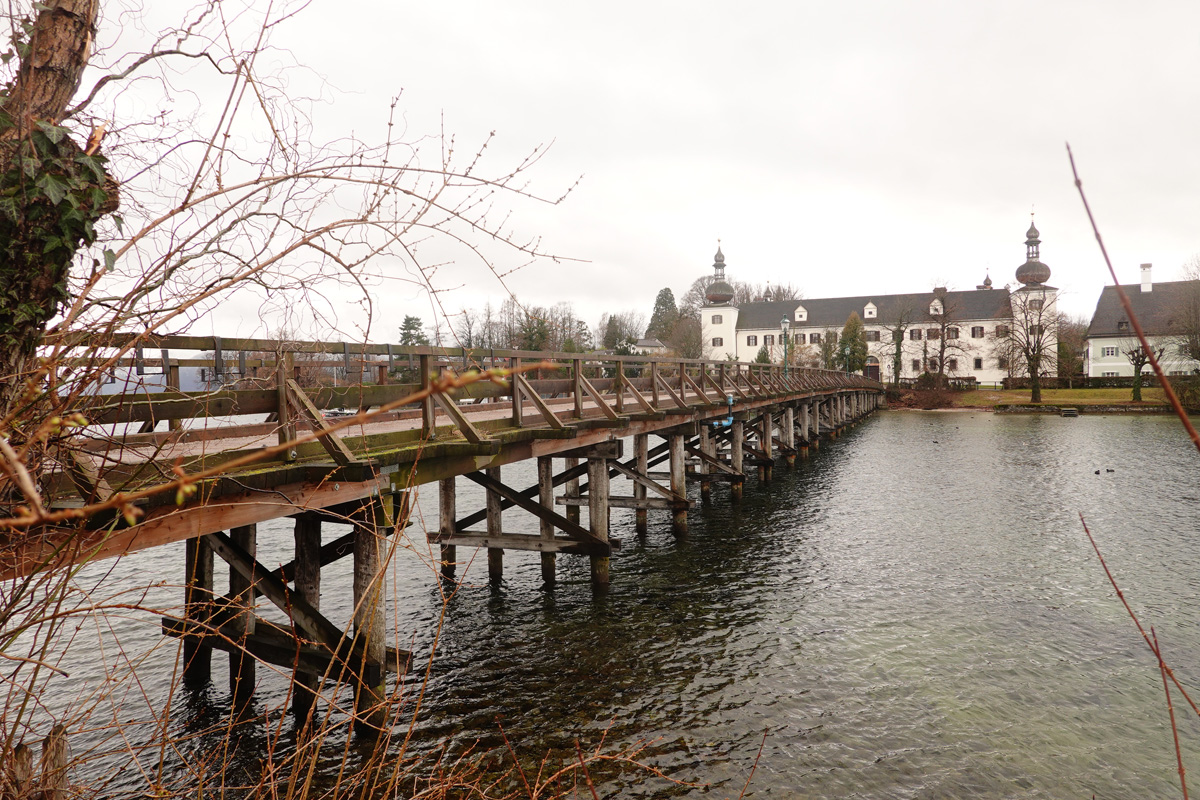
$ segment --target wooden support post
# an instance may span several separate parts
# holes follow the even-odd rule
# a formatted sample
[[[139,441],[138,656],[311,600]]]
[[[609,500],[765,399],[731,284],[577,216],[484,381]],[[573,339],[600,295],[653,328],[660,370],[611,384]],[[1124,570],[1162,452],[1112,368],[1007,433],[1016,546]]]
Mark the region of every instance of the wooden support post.
[[[795,439],[795,424],[794,411],[793,406],[789,405],[784,408],[783,414],[782,435],[783,444],[787,449],[785,455],[786,464],[791,468],[795,466],[795,450],[796,446]]]
[[[545,508],[551,511],[555,510],[553,478],[553,460],[551,456],[542,456],[537,458],[537,467],[539,490],[539,502]],[[552,552],[541,552],[541,571],[543,582],[547,584],[553,584],[556,579],[556,554]],[[553,523],[545,517],[539,517],[539,536],[544,540],[551,541],[555,538]]]
[[[808,405],[802,402],[799,406],[800,453],[801,457],[807,458],[809,454],[808,449],[811,436],[809,426],[809,420]]]
[[[616,361],[616,372],[613,385],[615,396],[614,408],[618,414],[623,414],[625,410],[625,384],[626,380],[623,361]]]
[[[744,475],[744,450],[745,422],[739,419],[734,419],[731,424],[731,468],[735,471]],[[731,484],[731,501],[740,502],[743,497],[743,481],[738,481]]]
[[[159,352],[162,360],[162,369],[164,376],[167,391],[180,391],[180,376],[178,364],[171,361],[168,350],[163,349]],[[181,429],[182,425],[182,420],[176,419],[170,419],[168,422],[168,430],[173,431]]]
[[[511,372],[509,383],[511,387],[511,410],[512,412],[511,421],[512,426],[518,428],[522,427],[523,409],[523,397],[518,388],[518,384],[516,377],[521,364],[519,358],[511,358],[509,361],[509,368]]]
[[[185,617],[187,621],[202,624],[208,623],[213,601],[214,554],[207,542],[200,538],[191,538],[186,541],[185,550]],[[195,688],[207,683],[211,675],[211,662],[212,648],[203,644],[196,637],[185,637],[183,643],[183,672],[185,683]]]
[[[685,467],[684,456],[684,441],[685,437],[681,434],[672,433],[668,435],[669,449],[670,489],[676,494],[682,497],[686,497]],[[673,529],[676,533],[683,534],[687,532],[687,509],[673,510]]]
[[[768,409],[763,412],[760,420],[762,436],[758,446],[770,461],[774,458],[773,449],[774,414]],[[759,476],[761,481],[770,482],[773,476],[773,467],[770,463],[759,467]]]
[[[707,423],[702,421],[699,430],[699,450],[706,455],[715,456],[715,450]],[[708,478],[709,468],[705,461],[701,460],[697,468],[700,479],[701,499],[706,500],[711,498],[712,484]]]
[[[572,363],[573,367],[572,372],[572,395],[574,408],[573,410],[575,419],[582,419],[583,415],[583,390],[582,379],[583,361],[580,359],[573,359]]]
[[[500,494],[489,488],[486,493],[486,530],[489,536],[501,536],[503,532],[501,519],[502,511],[501,498]],[[500,581],[503,576],[503,558],[504,552],[502,548],[488,548],[487,555],[489,579],[494,582]],[[485,474],[496,481],[501,481],[501,469],[496,467],[486,469]]]
[[[296,435],[295,415],[293,414],[288,396],[287,382],[293,379],[294,367],[294,354],[290,352],[280,352],[277,358],[276,371],[278,430],[278,443],[282,445],[295,439]],[[285,452],[284,461],[295,461],[297,452],[293,449]]]
[[[578,499],[580,496],[580,484],[578,478],[573,478],[565,483],[565,496],[569,499]],[[565,511],[566,518],[575,524],[579,524],[580,520],[580,507],[577,505],[572,505],[568,504]],[[564,465],[566,469],[571,469],[579,465],[579,459],[575,457],[569,457],[564,459]]]
[[[67,777],[68,747],[66,727],[60,723],[54,725],[42,743],[40,788],[42,800],[66,800],[69,793]]]
[[[355,525],[353,551],[354,638],[362,645],[363,663],[357,665],[360,675],[355,686],[355,729],[360,735],[376,736],[386,724],[387,715],[384,661],[386,657],[385,606],[385,575],[383,555],[393,521],[392,495],[388,493],[374,498],[366,511],[369,519]]]
[[[644,477],[648,471],[649,434],[635,434],[634,443],[636,462],[636,471]],[[638,507],[635,512],[635,529],[638,534],[645,534],[648,530],[648,509]],[[635,481],[633,487],[634,498],[638,500],[645,500],[647,496],[647,490],[646,486]]]
[[[601,458],[588,458],[589,502],[589,529],[593,536],[604,542],[608,542],[609,496],[609,477],[607,459]],[[590,555],[591,583],[596,587],[608,587],[610,580],[610,556]]]
[[[453,476],[439,481],[439,532],[446,535],[452,535],[457,532],[455,528],[456,506],[456,480]],[[454,580],[456,571],[456,545],[442,545],[440,550],[441,562],[441,575],[443,579]]]
[[[814,449],[819,449],[820,443],[819,441],[821,433],[821,401],[813,399],[811,406],[811,425],[810,446]]]
[[[255,594],[250,580],[231,566],[229,580],[230,610],[231,614],[230,627],[238,638],[239,649],[229,652],[230,671],[229,675],[235,715],[247,710],[253,695],[256,677],[256,659],[245,650],[247,641],[255,635]],[[230,539],[252,557],[256,557],[256,525],[231,528]]]
[[[319,609],[321,568],[321,520],[314,515],[301,515],[295,519],[294,532],[295,555],[294,592],[315,609]],[[294,688],[292,702],[293,713],[298,718],[302,727],[310,724],[310,716],[318,693],[321,675],[297,671],[294,677]]]
[[[427,396],[421,401],[422,417],[422,437],[428,439],[436,438],[436,421],[435,402],[432,396]],[[418,356],[420,388],[424,390],[429,388],[433,377],[432,372],[431,356],[422,354]]]

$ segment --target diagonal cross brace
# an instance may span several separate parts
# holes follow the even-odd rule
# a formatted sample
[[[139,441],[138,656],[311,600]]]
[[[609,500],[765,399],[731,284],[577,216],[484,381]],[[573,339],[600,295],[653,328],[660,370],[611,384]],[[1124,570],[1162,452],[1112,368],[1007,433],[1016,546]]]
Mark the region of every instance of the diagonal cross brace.
[[[464,474],[467,478],[511,501],[519,507],[549,521],[556,527],[562,530],[569,538],[593,544],[608,546],[608,542],[597,537],[588,530],[554,511],[529,498],[523,497],[521,493],[494,479],[482,472],[471,472]]]
[[[295,406],[308,420],[318,435],[318,439],[334,461],[341,467],[360,461],[336,433],[330,432],[323,416],[294,379],[288,378],[286,382],[286,392],[289,403]]]

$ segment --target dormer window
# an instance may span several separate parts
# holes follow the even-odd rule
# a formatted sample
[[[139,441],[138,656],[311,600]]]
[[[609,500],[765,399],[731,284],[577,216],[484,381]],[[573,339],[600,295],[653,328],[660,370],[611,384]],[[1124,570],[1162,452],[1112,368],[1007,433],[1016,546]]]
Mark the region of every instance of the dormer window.
[[[929,307],[929,312],[931,316],[938,316],[943,314],[943,306],[940,300],[934,300]]]
[[[868,303],[864,308],[863,319],[873,319],[877,318],[877,307],[872,303]]]
[[[1130,328],[1130,323],[1126,320],[1118,321],[1117,326],[1117,330],[1121,332],[1127,332]]]
[[[793,320],[798,323],[807,321],[807,310],[802,306],[798,306],[793,313]]]

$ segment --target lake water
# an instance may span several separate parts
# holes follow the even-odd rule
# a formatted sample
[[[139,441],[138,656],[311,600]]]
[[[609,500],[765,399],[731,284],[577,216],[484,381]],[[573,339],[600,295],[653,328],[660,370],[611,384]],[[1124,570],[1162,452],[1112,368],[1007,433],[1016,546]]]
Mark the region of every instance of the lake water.
[[[612,531],[625,545],[613,557],[611,590],[600,597],[590,588],[586,557],[559,556],[559,584],[542,586],[537,554],[507,553],[505,582],[489,588],[483,554],[461,575],[465,584],[448,603],[413,741],[416,752],[502,748],[498,721],[525,761],[572,759],[577,738],[587,750],[605,733],[612,748],[649,740],[643,759],[692,786],[676,786],[632,770],[596,775],[608,796],[736,797],[763,747],[748,795],[754,797],[1160,797],[1179,792],[1174,752],[1158,667],[1106,580],[1079,522],[1083,512],[1122,588],[1185,685],[1200,687],[1200,532],[1196,512],[1199,457],[1173,417],[1013,416],[975,412],[880,412],[766,484],[748,478],[743,504],[731,505],[724,485],[692,511],[686,539],[671,534],[669,512],[651,512],[649,535],[636,537],[631,512],[613,510]],[[166,708],[171,731],[183,732],[219,717],[228,704],[223,654],[214,655],[214,684],[202,693],[169,689],[179,645],[158,636],[156,617],[134,610],[113,621],[125,651],[112,651],[113,633],[86,623],[64,661],[71,692],[47,694],[48,709],[61,716],[84,705],[103,673],[138,676],[136,685],[102,704],[103,713],[141,721]],[[436,488],[428,485],[420,500],[412,547],[397,554],[391,577],[397,644],[414,650],[419,668],[428,659],[443,604],[423,540],[422,520],[436,526]],[[108,594],[157,581],[143,602],[151,606],[177,603],[183,548],[171,547],[87,568],[80,582],[91,586],[108,569]],[[261,666],[257,705],[277,727],[287,727],[284,678]],[[322,607],[338,623],[350,612],[348,562],[326,576]],[[115,775],[111,730],[75,735],[73,751],[98,753],[87,768]],[[260,559],[269,564],[290,560],[290,526],[260,526]],[[1187,764],[1200,750],[1200,727],[1175,696]],[[127,768],[104,786],[109,795],[136,791],[146,780]],[[535,522],[514,510],[505,513],[505,530],[537,531]],[[520,488],[533,482],[532,468],[505,468],[504,481]],[[459,515],[483,504],[460,482]],[[203,735],[181,751],[203,753]]]

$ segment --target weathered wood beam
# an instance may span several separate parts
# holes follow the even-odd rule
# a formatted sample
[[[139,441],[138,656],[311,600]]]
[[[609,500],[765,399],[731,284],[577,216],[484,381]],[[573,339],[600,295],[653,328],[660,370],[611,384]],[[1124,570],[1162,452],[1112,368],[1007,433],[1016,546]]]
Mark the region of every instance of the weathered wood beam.
[[[514,373],[511,377],[518,389],[532,402],[548,425],[553,429],[564,429],[564,424],[551,410],[538,393],[520,373]]]
[[[454,424],[468,441],[474,444],[479,444],[485,441],[486,437],[475,427],[459,409],[453,399],[440,393],[433,395],[434,400],[452,420]]]
[[[319,436],[319,441],[335,462],[341,467],[360,461],[348,448],[339,435],[330,431],[323,416],[294,379],[289,378],[286,383],[288,406],[294,406],[307,419]]]
[[[616,421],[620,419],[616,411],[612,408],[595,387],[584,375],[580,374],[578,377],[580,385],[584,388],[585,392],[589,395],[607,418],[611,420]]]
[[[482,472],[466,473],[467,478],[505,498],[511,500],[514,504],[538,517],[547,519],[557,528],[563,531],[566,536],[572,539],[597,544],[606,544],[606,542],[596,539],[590,531],[532,500]]]

